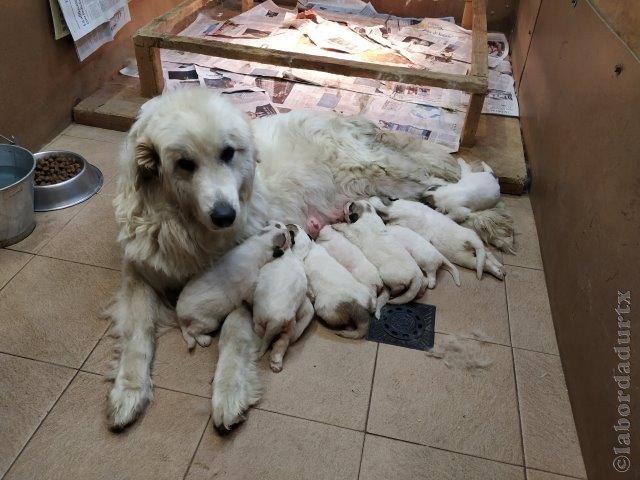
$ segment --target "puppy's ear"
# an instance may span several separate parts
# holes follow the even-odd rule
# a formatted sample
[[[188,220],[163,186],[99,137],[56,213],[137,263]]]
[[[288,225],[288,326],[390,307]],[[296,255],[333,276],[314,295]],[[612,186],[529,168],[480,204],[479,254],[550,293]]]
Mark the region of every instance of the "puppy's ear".
[[[429,193],[427,193],[423,198],[423,203],[434,209],[436,208],[435,201],[433,194]]]
[[[160,160],[159,155],[152,144],[148,141],[140,141],[135,147],[136,176],[135,181],[135,188],[140,189],[143,185],[148,183],[159,176],[159,172]]]
[[[287,246],[287,233],[283,232],[274,236],[273,241],[273,258],[277,258],[282,256]]]

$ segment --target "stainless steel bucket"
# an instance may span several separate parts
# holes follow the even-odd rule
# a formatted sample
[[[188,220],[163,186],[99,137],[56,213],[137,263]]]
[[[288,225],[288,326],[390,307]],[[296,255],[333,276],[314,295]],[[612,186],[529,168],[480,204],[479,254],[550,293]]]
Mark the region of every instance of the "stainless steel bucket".
[[[34,209],[34,171],[36,162],[32,153],[25,149],[13,144],[0,144],[0,247],[7,246],[18,242],[25,238],[32,232],[36,225]]]

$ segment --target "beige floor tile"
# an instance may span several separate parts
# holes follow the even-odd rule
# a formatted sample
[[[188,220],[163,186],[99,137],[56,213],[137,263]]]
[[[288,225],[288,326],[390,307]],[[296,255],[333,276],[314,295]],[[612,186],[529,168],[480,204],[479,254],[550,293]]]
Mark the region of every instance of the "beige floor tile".
[[[505,264],[542,269],[542,262],[539,245],[537,231],[530,201],[528,196],[510,196],[506,195],[502,197],[509,208],[514,220],[515,228],[515,241],[516,255],[504,254],[503,259]]]
[[[477,338],[510,346],[509,325],[504,282],[486,274],[479,281],[474,272],[460,267],[461,287],[456,287],[449,273],[442,270],[438,272],[436,288],[427,292],[419,302],[436,305],[436,321],[435,326],[436,332],[452,334],[468,338]]]
[[[49,480],[62,479],[128,479],[145,480],[178,479],[182,477],[196,448],[209,415],[208,400],[165,390],[156,390],[155,399],[138,423],[122,434],[111,434],[106,427],[102,407],[108,386],[100,376],[80,372],[34,436],[7,475],[4,480],[45,478]]]
[[[115,184],[111,184],[104,187],[104,191],[90,199],[85,208],[75,217],[39,252],[43,255],[93,265],[117,269],[121,268],[121,254],[120,247],[116,242],[117,230],[112,203],[115,192]]]
[[[80,366],[107,327],[107,322],[98,316],[117,287],[119,274],[110,270],[41,257],[36,257],[26,265],[0,293],[0,351],[74,367]]]
[[[81,155],[90,163],[96,166],[102,171],[106,184],[113,178],[117,170],[120,148],[119,144],[108,141],[80,138],[67,135],[61,135],[52,142],[43,148],[43,150],[69,150]]]
[[[511,349],[507,347],[470,340],[464,340],[453,344],[444,358],[434,358],[425,352],[380,344],[368,422],[367,432],[514,464],[523,464],[520,432]],[[436,334],[436,349],[450,339]],[[485,368],[468,368],[473,361],[482,364]]]
[[[553,322],[551,314],[545,279],[543,271],[524,268],[507,266],[506,286],[512,342],[512,346],[553,354],[558,354],[558,350]]]
[[[214,373],[218,355],[218,341],[217,337],[209,348],[196,347],[192,352],[187,351],[187,346],[178,330],[171,330],[158,339],[153,366],[153,377],[154,385],[178,391],[207,397],[211,397],[211,381]],[[115,340],[111,336],[105,335],[84,364],[82,370],[105,375],[109,370],[109,363],[113,357],[112,353]]]
[[[32,257],[32,255],[7,249],[0,249],[0,290]]]
[[[55,235],[59,233],[66,224],[86,206],[87,202],[85,202],[74,206],[60,210],[45,212],[36,212],[36,226],[33,232],[26,238],[20,242],[10,246],[9,249],[32,253],[38,253]]]
[[[526,470],[527,476],[527,480],[571,480],[576,477],[569,477],[546,472],[536,470],[528,469]]]
[[[524,480],[524,468],[520,467],[422,446],[370,435],[366,435],[360,476],[359,480],[464,480],[490,479],[495,480]]]
[[[359,430],[364,430],[375,361],[376,343],[358,340],[349,340],[338,337],[328,329],[314,322],[300,340],[289,348],[285,357],[283,371],[275,374],[268,367],[268,355],[264,357],[263,365],[265,393],[258,407],[269,410]]]
[[[530,467],[552,472],[580,477],[585,476],[585,471],[559,357],[540,353],[514,349],[515,362],[526,465]]]
[[[191,465],[187,476],[188,480],[204,479],[255,480],[311,479],[316,480],[353,480],[357,478],[363,439],[363,433],[258,410],[254,410],[249,413],[247,421],[234,432],[224,437],[220,437],[209,424]]]
[[[81,138],[99,140],[114,143],[121,144],[126,138],[127,133],[118,131],[110,130],[73,123],[66,128],[61,134]]]
[[[0,477],[2,477],[52,406],[75,374],[75,370],[8,355],[0,354],[0,421]]]

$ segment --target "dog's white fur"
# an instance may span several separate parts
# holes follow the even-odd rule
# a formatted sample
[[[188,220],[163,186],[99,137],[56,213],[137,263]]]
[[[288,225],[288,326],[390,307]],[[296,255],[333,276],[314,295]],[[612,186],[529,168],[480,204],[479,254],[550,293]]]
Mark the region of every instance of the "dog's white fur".
[[[466,221],[470,213],[494,208],[500,199],[500,186],[492,170],[486,163],[482,161],[482,172],[472,172],[470,166],[460,157],[458,161],[461,172],[461,177],[457,183],[436,187],[425,196],[426,203],[440,212],[445,214],[458,223]]]
[[[297,340],[307,327],[313,318],[314,314],[313,306],[307,296],[308,283],[303,262],[308,252],[307,245],[302,241],[302,237],[307,235],[299,225],[289,224],[288,228],[292,246],[280,257],[268,263],[260,269],[253,298],[253,314],[254,330],[258,336],[264,339],[264,347],[265,351],[271,344],[270,366],[275,373],[282,370],[283,357],[289,345]]]
[[[373,295],[377,297],[376,312],[376,316],[379,317],[381,309],[389,299],[389,294],[388,290],[384,289],[384,284],[377,269],[366,257],[360,249],[338,232],[330,225],[326,225],[321,229],[316,242],[324,247],[331,256],[335,259],[353,275],[358,281],[371,289]]]
[[[432,289],[436,286],[436,275],[437,271],[440,267],[449,272],[452,276],[456,285],[460,286],[459,270],[450,262],[429,242],[421,236],[408,228],[397,225],[386,225],[388,231],[411,255],[426,276],[427,288]]]
[[[109,311],[114,321],[120,352],[115,381],[108,399],[108,420],[111,428],[120,429],[134,421],[152,397],[151,367],[158,325],[175,322],[170,300],[174,292],[239,242],[258,231],[267,220],[275,218],[305,226],[312,217],[320,223],[330,223],[342,216],[343,206],[348,201],[373,195],[418,199],[423,197],[429,187],[458,179],[459,169],[448,154],[437,145],[394,132],[383,132],[366,119],[328,113],[300,111],[252,121],[225,99],[203,89],[196,88],[174,91],[144,103],[137,120],[130,130],[121,158],[117,195],[114,203],[119,231],[118,238],[124,253],[121,287]],[[505,212],[487,210],[468,219],[490,242],[508,244],[513,227]],[[232,205],[237,215],[231,227],[218,228],[210,221],[209,214],[215,203],[221,199]],[[181,158],[193,161],[198,169],[190,173],[179,167]],[[234,148],[231,161],[222,161],[225,147]]]
[[[197,344],[207,347],[211,342],[210,333],[216,331],[227,315],[245,301],[251,302],[256,283],[256,279],[261,268],[273,259],[283,255],[289,248],[291,243],[289,234],[282,224],[275,222],[265,227],[261,233],[254,235],[224,255],[210,268],[187,283],[180,295],[176,307],[178,322],[184,338],[190,350]]]
[[[430,242],[433,246],[449,260],[457,265],[476,270],[477,277],[480,278],[485,270],[500,279],[504,279],[504,271],[501,264],[495,258],[485,247],[481,240],[475,232],[458,224],[446,216],[421,203],[401,199],[392,201],[388,205],[384,205],[380,198],[372,198],[371,202],[384,220],[391,224],[401,225],[414,231]]]
[[[338,335],[348,338],[361,338],[368,330],[370,315],[375,309],[376,297],[369,288],[356,280],[354,276],[330,255],[323,246],[309,240],[308,245],[309,250],[304,262],[305,268],[309,282],[309,295],[313,303],[316,314],[330,327],[336,329]]]
[[[253,329],[251,312],[243,305],[231,312],[222,325],[219,343],[219,356],[213,381],[212,414],[214,425],[219,431],[229,430],[235,425],[243,421],[245,411],[261,399],[262,387],[259,375],[258,363],[263,345],[263,340],[254,333]]]
[[[345,207],[345,213],[348,223],[334,225],[334,229],[342,234],[359,248],[365,256],[378,270],[385,285],[389,290],[391,297],[388,303],[406,303],[415,299],[423,289],[422,273],[416,262],[403,246],[387,231],[383,221],[378,215],[371,204],[364,199],[348,203]]]

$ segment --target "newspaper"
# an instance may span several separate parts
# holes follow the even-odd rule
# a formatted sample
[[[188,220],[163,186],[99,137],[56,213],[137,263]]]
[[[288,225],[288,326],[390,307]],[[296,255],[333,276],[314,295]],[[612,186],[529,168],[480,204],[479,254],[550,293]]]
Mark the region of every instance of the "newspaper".
[[[484,102],[482,113],[516,117],[519,117],[519,108],[515,91],[514,80],[510,74],[502,73],[498,70],[489,70],[488,79],[488,85],[489,89]]]
[[[224,35],[233,37],[247,35],[246,30],[252,31],[255,38],[261,38],[269,35],[275,31],[282,28],[287,28],[295,21],[297,16],[296,12],[278,6],[271,0],[266,1],[228,20],[227,24],[216,34],[220,35]],[[239,31],[245,31],[243,35],[238,34]]]
[[[360,53],[378,48],[378,47],[349,28],[334,22],[328,21],[323,21],[317,24],[309,21],[299,24],[298,29],[306,35],[314,44],[323,49],[354,54]]]
[[[59,5],[58,0],[49,0],[50,7],[54,28],[54,36],[56,40],[64,37],[70,34],[69,28],[67,26],[63,15]]]
[[[76,41],[105,24],[109,22],[110,24],[115,14],[123,9],[127,10],[129,16],[127,0],[58,0],[61,9],[66,23],[74,41]]]
[[[489,68],[496,68],[503,60],[507,58],[509,51],[509,45],[506,37],[504,34],[496,32],[490,32],[487,34],[488,52],[488,64]]]
[[[127,23],[131,20],[129,9],[126,6],[117,10],[108,22],[101,25],[75,42],[76,52],[81,62],[103,45],[113,40],[117,32]]]
[[[459,140],[462,126],[464,122],[464,112],[449,111],[439,107],[415,104],[394,100],[384,96],[375,96],[360,114],[376,123],[382,129],[401,132],[420,137],[425,140],[440,144],[452,153],[459,149]]]
[[[432,87],[407,84],[395,82],[383,82],[380,91],[392,99],[405,102],[428,105],[462,111],[466,110],[469,100],[468,96],[462,91]]]

